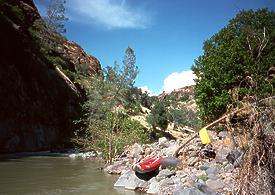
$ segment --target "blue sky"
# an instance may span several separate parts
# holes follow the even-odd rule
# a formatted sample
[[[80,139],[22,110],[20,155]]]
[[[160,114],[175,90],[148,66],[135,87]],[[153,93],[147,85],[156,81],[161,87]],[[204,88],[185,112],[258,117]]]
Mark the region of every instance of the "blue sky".
[[[203,53],[202,48],[203,42],[217,32],[223,27],[241,10],[264,8],[275,9],[275,0],[67,0],[66,7],[66,14],[69,20],[66,24],[67,33],[65,34],[67,38],[76,42],[84,48],[86,52],[98,58],[101,63],[102,67],[111,66],[116,59],[121,65],[125,50],[129,46],[133,48],[136,54],[138,67],[140,71],[136,80],[136,86],[146,88],[154,94],[158,94],[164,90],[168,92],[176,88],[194,84],[193,80],[194,76],[190,69],[196,58]],[[41,14],[44,15],[48,0],[34,0]]]

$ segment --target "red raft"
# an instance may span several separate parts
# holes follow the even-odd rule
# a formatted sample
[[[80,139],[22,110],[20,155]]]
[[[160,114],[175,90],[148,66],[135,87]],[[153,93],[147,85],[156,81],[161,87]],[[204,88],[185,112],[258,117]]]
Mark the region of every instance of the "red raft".
[[[152,155],[154,156],[150,156],[139,162],[133,166],[133,170],[139,173],[145,173],[153,171],[157,169],[157,167],[158,169],[163,158],[162,157],[157,155]]]

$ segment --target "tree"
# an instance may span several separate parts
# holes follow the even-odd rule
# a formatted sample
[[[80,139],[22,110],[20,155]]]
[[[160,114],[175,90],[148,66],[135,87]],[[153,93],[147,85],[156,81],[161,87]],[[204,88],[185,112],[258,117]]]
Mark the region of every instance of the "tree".
[[[275,33],[275,13],[266,9],[262,9],[257,11],[241,11],[234,19],[230,20],[228,25],[222,29],[216,34],[204,42],[203,55],[199,56],[192,68],[197,77],[195,89],[195,98],[200,110],[200,117],[204,122],[208,122],[218,117],[224,113],[229,105],[241,100],[247,95],[266,96],[270,94],[275,83],[274,80],[270,82],[266,80],[268,69],[275,64]]]
[[[159,128],[164,131],[165,130],[167,129],[169,122],[169,121],[171,118],[171,117],[163,101],[159,100],[157,100],[154,104],[154,106],[152,107],[150,115],[147,118],[148,123],[152,126],[153,130],[156,130],[156,128]]]
[[[64,6],[66,2],[65,0],[50,0],[49,4],[46,9],[46,16],[43,18],[47,26],[54,31],[61,33],[65,33],[66,31],[65,27],[64,22],[68,20],[68,19],[65,15],[65,6]]]
[[[127,118],[127,114],[124,106],[129,104],[127,98],[128,96],[134,88],[134,82],[138,72],[138,68],[135,64],[135,55],[133,50],[129,46],[126,50],[122,68],[116,61],[112,67],[107,67],[104,71],[104,78],[87,78],[89,82],[85,82],[87,96],[87,100],[84,104],[83,107],[86,114],[83,120],[86,126],[75,134],[77,134],[76,142],[82,146],[88,148],[103,151],[104,157],[111,162],[116,153],[124,146],[133,142],[139,141],[141,142],[147,139],[148,137],[142,126],[134,122]]]
[[[195,112],[184,107],[179,107],[175,108],[171,108],[170,107],[169,112],[171,116],[171,122],[173,122],[175,128],[179,127],[186,126],[193,128],[197,128],[199,124],[198,116],[197,116],[196,112]]]

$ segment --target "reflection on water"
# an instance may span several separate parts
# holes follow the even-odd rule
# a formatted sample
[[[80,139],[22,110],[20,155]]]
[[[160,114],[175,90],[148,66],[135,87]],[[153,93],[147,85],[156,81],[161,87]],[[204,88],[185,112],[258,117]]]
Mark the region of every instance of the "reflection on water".
[[[113,185],[117,178],[116,176],[112,176],[105,173],[98,168],[102,166],[100,163],[89,160],[72,160],[66,157],[61,157],[34,156],[30,157],[24,157],[8,159],[0,159],[0,194],[67,194],[77,194],[81,195],[92,194],[106,194],[110,195],[123,194],[132,195],[136,193],[129,191],[125,191],[121,189],[114,189]]]

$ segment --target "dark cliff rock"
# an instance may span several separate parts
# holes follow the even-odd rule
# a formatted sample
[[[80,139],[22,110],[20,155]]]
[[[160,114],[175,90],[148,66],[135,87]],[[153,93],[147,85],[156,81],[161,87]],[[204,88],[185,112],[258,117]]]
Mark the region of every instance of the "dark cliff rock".
[[[80,116],[80,102],[83,98],[81,94],[73,82],[56,66],[50,62],[40,50],[29,31],[35,20],[40,19],[38,12],[32,0],[12,0],[6,1],[0,0],[0,100],[0,153],[27,151],[46,150],[61,147],[68,142],[73,133],[73,120]],[[70,64],[76,66],[75,61],[77,58],[89,66],[89,74],[101,74],[101,69],[99,61],[95,58],[86,54],[76,43],[67,41],[67,45],[61,48],[72,47],[81,53],[73,52],[59,51],[60,55],[64,60],[65,64]]]

